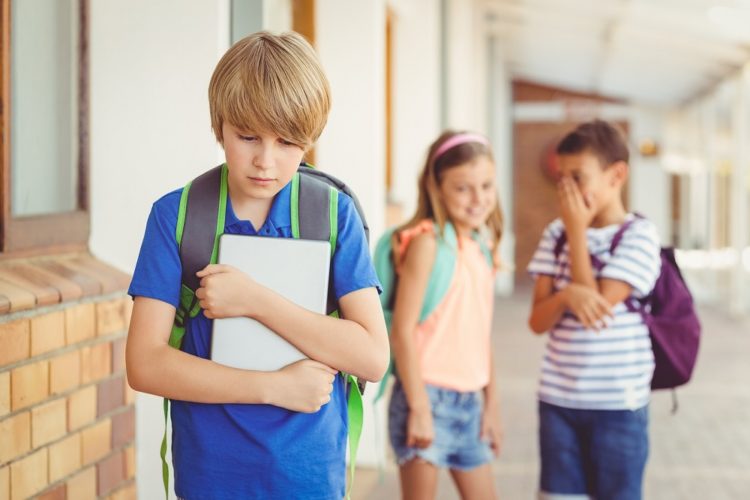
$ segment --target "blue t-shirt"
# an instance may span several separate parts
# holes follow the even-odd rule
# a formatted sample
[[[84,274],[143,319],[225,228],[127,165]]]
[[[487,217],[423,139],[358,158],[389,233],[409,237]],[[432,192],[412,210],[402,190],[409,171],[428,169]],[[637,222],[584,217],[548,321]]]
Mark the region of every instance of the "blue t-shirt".
[[[173,455],[176,495],[186,499],[272,498],[341,499],[345,493],[345,451],[347,439],[347,402],[342,376],[335,379],[331,401],[313,414],[299,413],[273,406],[256,404],[205,404],[180,401],[172,401]],[[129,291],[129,295],[154,298],[178,307],[181,279],[181,266],[175,236],[181,188],[164,196],[154,203],[147,224],[145,234]],[[331,277],[336,298],[360,289],[380,286],[373,268],[361,220],[350,197],[340,192],[338,208],[338,240],[332,263]],[[291,238],[290,185],[286,185],[274,198],[270,212],[263,226],[257,232],[249,221],[236,218],[229,199],[226,208],[225,233]],[[212,322],[201,313],[187,322],[182,351],[204,358],[209,358]]]

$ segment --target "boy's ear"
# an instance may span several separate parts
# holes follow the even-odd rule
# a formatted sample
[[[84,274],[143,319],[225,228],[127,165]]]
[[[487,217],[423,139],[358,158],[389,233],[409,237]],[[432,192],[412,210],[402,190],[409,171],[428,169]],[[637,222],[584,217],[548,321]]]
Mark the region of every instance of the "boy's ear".
[[[624,185],[628,178],[629,172],[629,165],[624,161],[618,161],[611,165],[610,168],[614,174],[613,179],[620,185]]]

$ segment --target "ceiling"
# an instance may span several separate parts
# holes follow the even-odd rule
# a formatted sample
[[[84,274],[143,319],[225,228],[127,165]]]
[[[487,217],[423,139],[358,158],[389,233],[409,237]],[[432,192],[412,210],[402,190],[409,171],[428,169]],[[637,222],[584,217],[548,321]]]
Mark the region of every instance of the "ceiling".
[[[686,102],[711,88],[750,61],[750,0],[485,0],[486,16],[490,32],[504,42],[504,54],[513,77],[581,92],[594,93],[638,103],[671,107]]]

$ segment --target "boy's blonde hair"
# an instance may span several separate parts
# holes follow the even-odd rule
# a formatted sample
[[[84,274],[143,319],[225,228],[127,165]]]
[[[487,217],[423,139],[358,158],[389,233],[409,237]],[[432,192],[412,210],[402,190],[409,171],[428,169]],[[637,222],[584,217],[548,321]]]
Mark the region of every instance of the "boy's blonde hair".
[[[330,91],[328,82],[314,50],[302,36],[293,32],[276,35],[263,31],[251,35],[235,43],[224,55],[216,66],[209,85],[209,99],[212,129],[218,141],[223,144],[222,126],[225,122],[244,131],[273,133],[305,149],[309,148],[320,135],[325,125],[330,107]]]

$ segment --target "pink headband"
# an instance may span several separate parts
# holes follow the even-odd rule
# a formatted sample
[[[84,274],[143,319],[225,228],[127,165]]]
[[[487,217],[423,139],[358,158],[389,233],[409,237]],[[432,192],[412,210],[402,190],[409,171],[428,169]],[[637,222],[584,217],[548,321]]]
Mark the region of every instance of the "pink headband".
[[[474,133],[459,133],[446,140],[436,151],[433,156],[433,162],[448,150],[459,145],[472,142],[476,142],[489,147],[489,141],[482,135]]]

